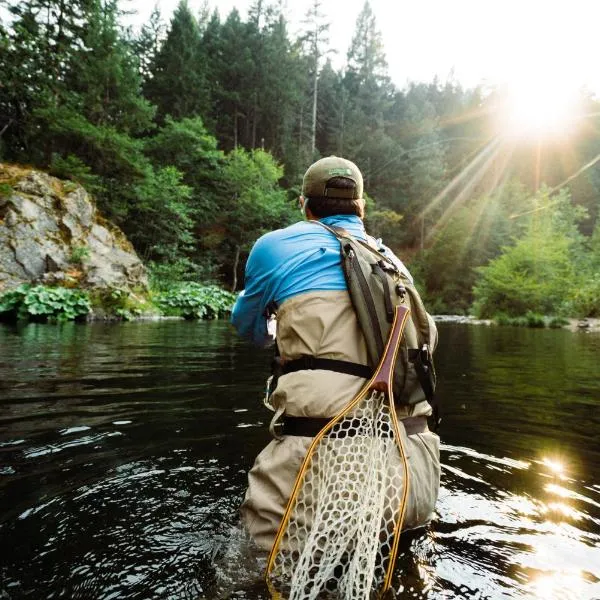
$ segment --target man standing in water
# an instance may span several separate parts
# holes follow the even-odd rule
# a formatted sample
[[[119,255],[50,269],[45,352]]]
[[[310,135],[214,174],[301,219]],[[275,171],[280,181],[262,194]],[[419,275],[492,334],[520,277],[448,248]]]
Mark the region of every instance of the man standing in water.
[[[266,550],[271,549],[299,470],[313,438],[322,426],[323,419],[336,416],[364,386],[370,374],[357,368],[368,364],[367,347],[349,295],[341,263],[340,242],[330,231],[312,222],[317,220],[330,227],[342,228],[354,237],[375,246],[410,278],[404,264],[386,247],[366,234],[363,223],[364,207],[362,176],[355,163],[331,155],[312,164],[304,175],[300,206],[306,220],[262,236],[254,245],[246,266],[245,287],[233,309],[232,322],[242,336],[263,347],[269,345],[274,338],[270,316],[277,313],[277,346],[284,369],[268,401],[275,411],[271,426],[274,438],[257,457],[249,475],[249,485],[241,509],[244,525],[257,545]],[[396,410],[399,421],[411,417],[411,427],[402,428],[411,482],[403,528],[410,529],[424,525],[431,519],[439,490],[439,437],[427,429],[426,417],[432,413],[431,405],[425,400],[409,406],[398,406]],[[437,333],[433,321],[428,317],[430,324],[429,348],[435,348]]]

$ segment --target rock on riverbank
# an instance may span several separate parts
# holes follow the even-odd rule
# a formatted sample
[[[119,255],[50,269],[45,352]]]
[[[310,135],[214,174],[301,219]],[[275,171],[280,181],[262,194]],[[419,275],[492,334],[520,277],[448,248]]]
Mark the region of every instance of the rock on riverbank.
[[[35,170],[0,163],[0,293],[24,283],[37,283],[94,289],[116,288],[141,291],[146,290],[148,284],[144,266],[122,231],[99,214],[93,200],[83,187],[70,181],[64,181]]]
[[[595,333],[600,333],[600,319],[596,318],[585,318],[581,319],[567,319],[567,323],[563,327],[572,331],[577,331]],[[465,324],[484,325],[494,325],[493,320],[487,319],[478,319],[472,316],[454,315],[433,315],[433,319],[437,322],[445,322]]]

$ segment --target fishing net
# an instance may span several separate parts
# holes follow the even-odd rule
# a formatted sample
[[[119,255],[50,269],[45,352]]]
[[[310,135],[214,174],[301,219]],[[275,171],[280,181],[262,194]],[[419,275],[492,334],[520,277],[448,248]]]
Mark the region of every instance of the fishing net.
[[[267,582],[273,597],[300,600],[339,598],[356,600],[376,598],[389,588],[408,490],[408,471],[392,397],[375,384],[376,375],[350,404],[315,437],[299,473],[269,559],[267,570]],[[397,350],[398,337],[392,349],[394,356]]]

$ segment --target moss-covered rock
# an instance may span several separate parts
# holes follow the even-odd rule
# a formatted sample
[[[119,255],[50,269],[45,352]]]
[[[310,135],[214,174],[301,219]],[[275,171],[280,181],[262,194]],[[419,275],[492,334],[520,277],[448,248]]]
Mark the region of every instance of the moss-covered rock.
[[[66,182],[30,168],[0,163],[0,293],[27,283],[76,287],[93,291],[116,289],[134,292],[137,296],[146,294],[148,286],[145,267],[122,231],[99,214],[93,200],[84,188],[72,182]]]

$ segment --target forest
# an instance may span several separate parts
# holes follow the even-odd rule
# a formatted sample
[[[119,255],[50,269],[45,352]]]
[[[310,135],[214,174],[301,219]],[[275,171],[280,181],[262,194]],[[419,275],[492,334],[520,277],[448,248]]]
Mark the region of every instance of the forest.
[[[243,288],[244,262],[255,240],[263,233],[300,220],[297,202],[304,170],[316,158],[334,154],[353,160],[363,171],[368,208],[365,220],[369,233],[382,239],[409,265],[431,312],[516,317],[532,313],[573,317],[600,316],[600,103],[590,90],[581,89],[568,134],[521,136],[502,119],[507,97],[503,87],[482,86],[468,90],[452,79],[410,83],[400,90],[389,77],[381,32],[368,0],[362,7],[343,68],[334,68],[327,22],[322,13],[323,0],[313,0],[301,33],[293,37],[280,4],[256,0],[244,20],[235,9],[224,18],[206,6],[196,15],[183,0],[167,21],[157,8],[140,30],[124,26],[126,3],[113,0],[1,0],[0,5],[0,161],[34,166],[80,183],[93,194],[102,214],[122,228],[149,269],[153,286],[162,289],[188,282],[214,283],[233,291]]]

